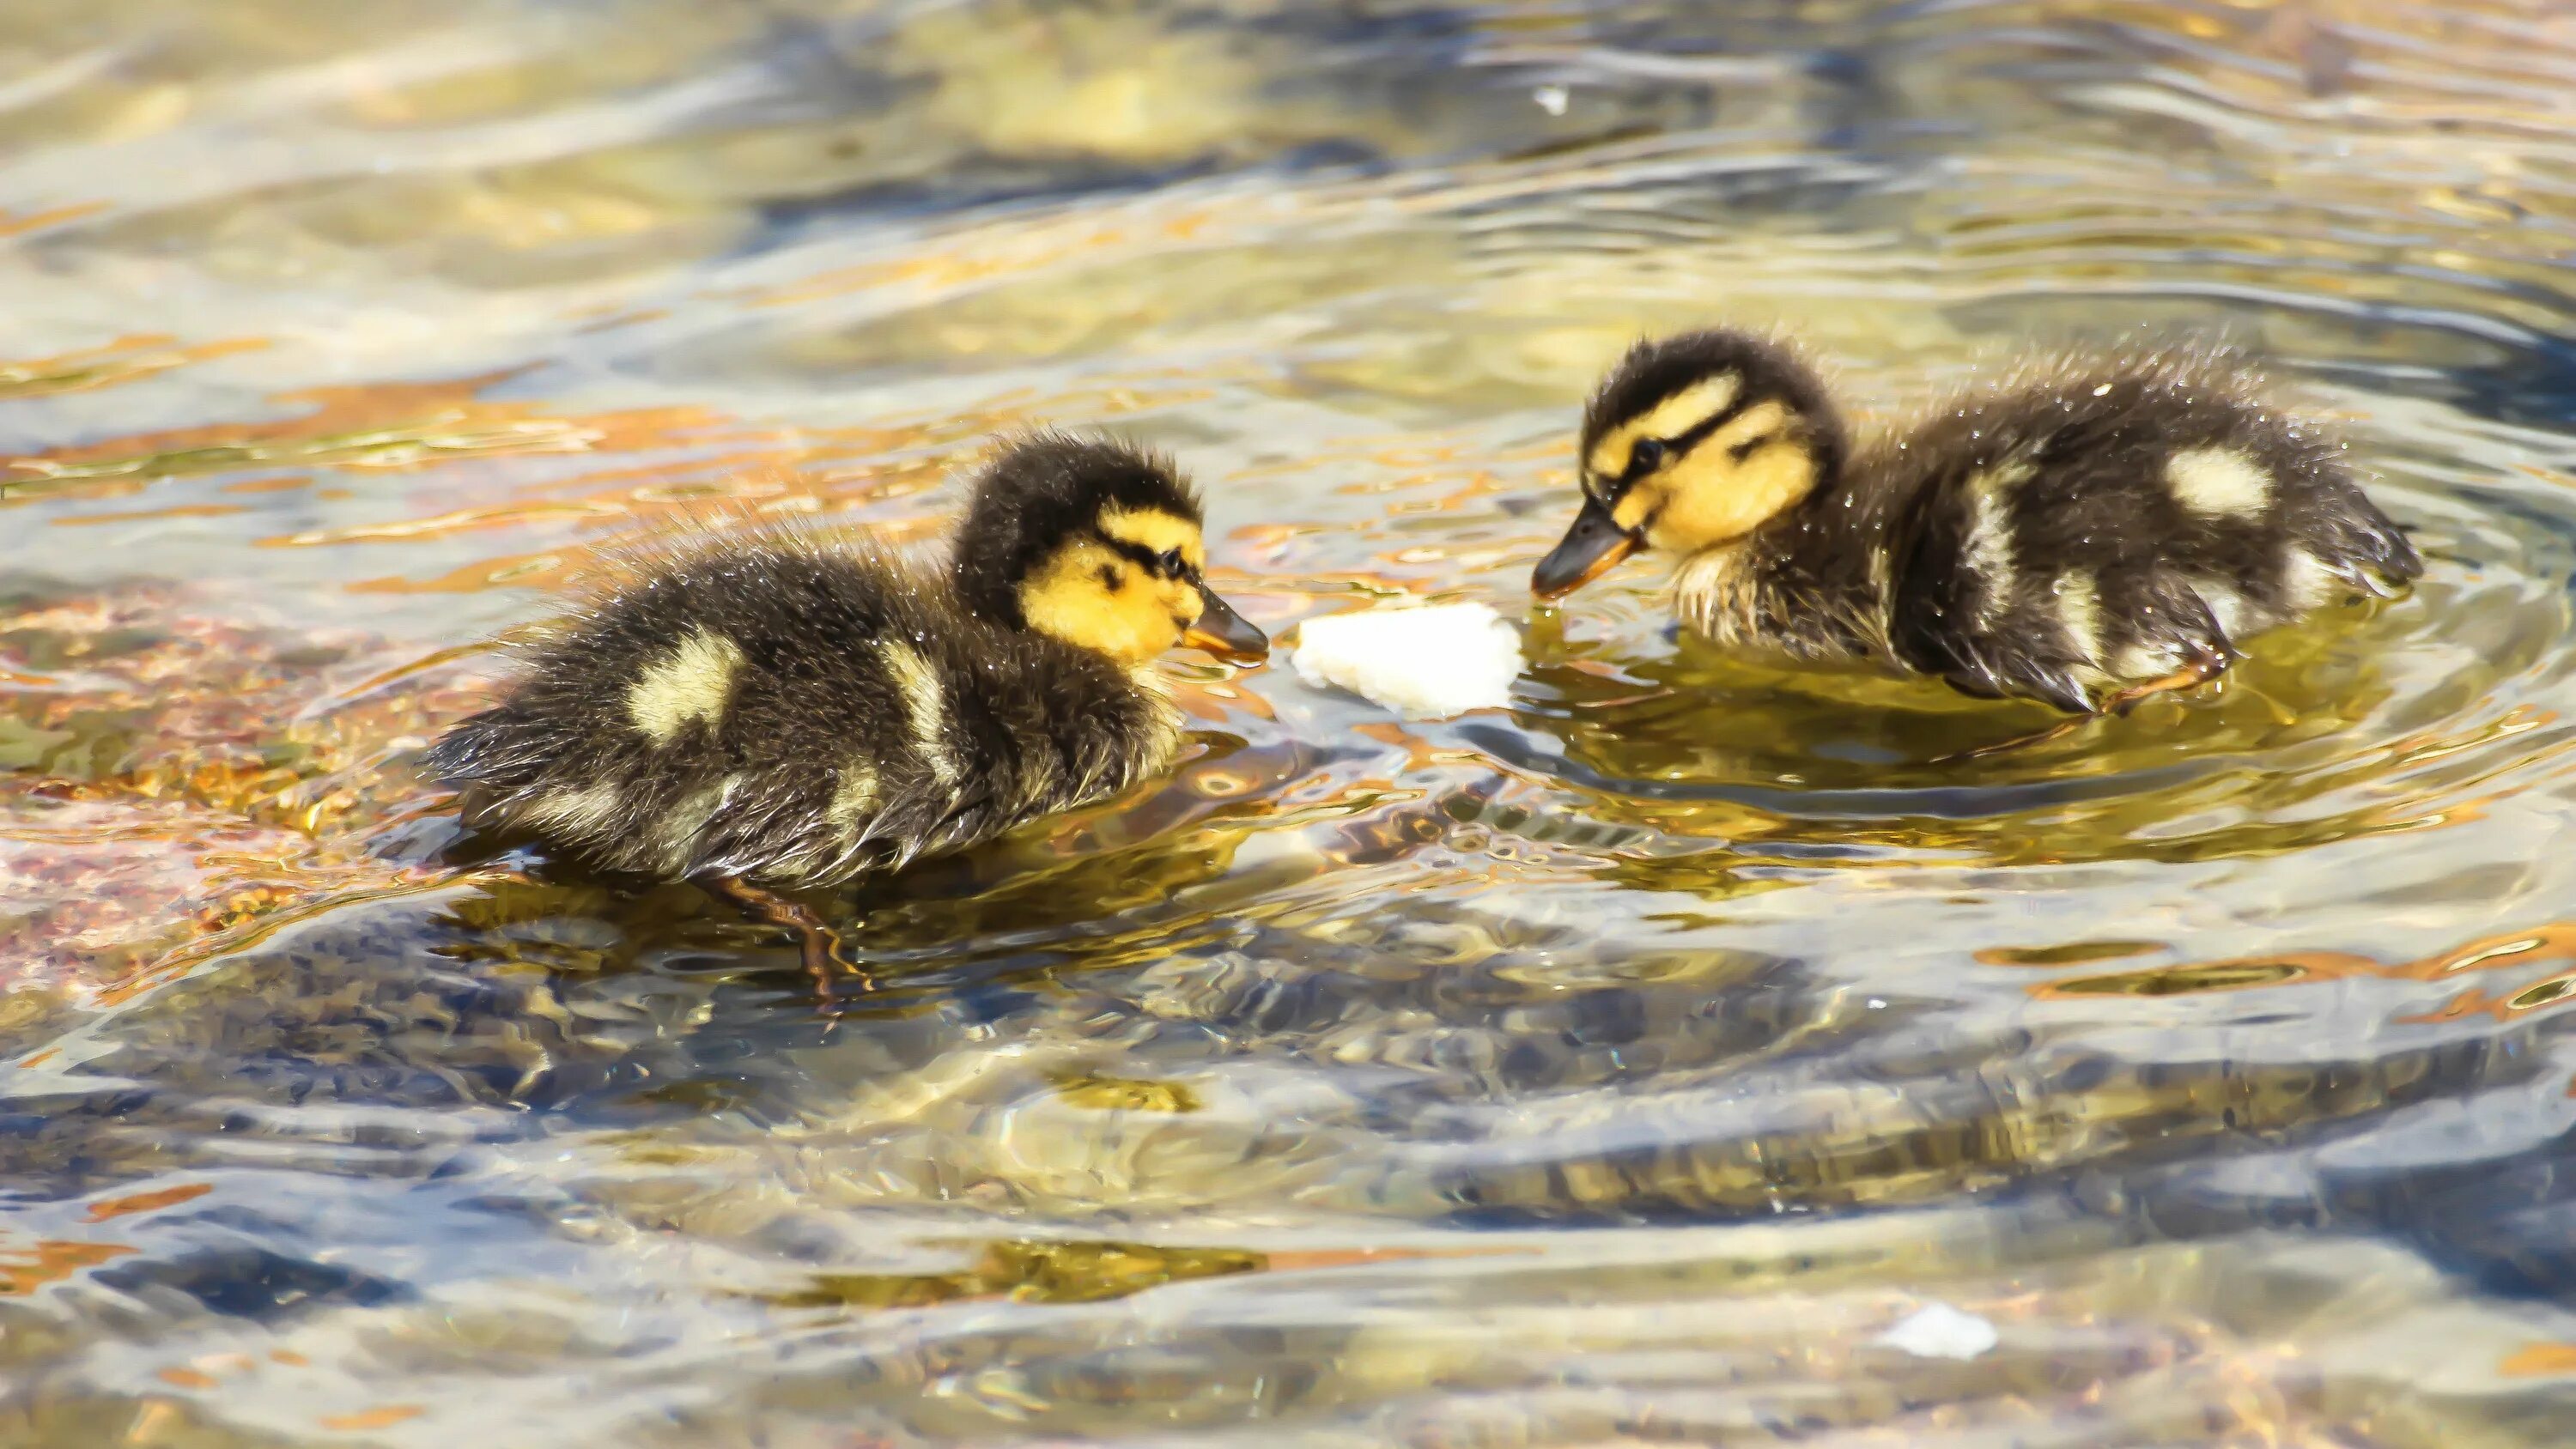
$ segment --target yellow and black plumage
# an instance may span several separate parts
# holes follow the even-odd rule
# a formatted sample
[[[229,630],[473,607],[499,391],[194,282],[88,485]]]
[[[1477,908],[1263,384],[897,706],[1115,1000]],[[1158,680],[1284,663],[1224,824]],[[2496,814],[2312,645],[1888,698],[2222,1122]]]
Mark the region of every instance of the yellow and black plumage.
[[[1033,819],[1107,798],[1169,767],[1181,740],[1181,719],[1148,662],[1185,641],[1241,663],[1262,658],[1268,641],[1205,586],[1201,503],[1169,462],[1118,444],[1045,433],[1010,443],[979,477],[946,557],[933,565],[871,543],[772,528],[710,534],[657,548],[540,638],[499,704],[458,724],[428,751],[428,770],[461,789],[469,823],[538,838],[594,866],[669,878],[813,888],[982,841]]]
[[[1940,677],[1970,695],[2031,697],[2079,714],[2123,707],[2146,693],[2200,683],[2224,670],[2242,639],[2343,597],[2387,593],[2422,572],[2415,548],[2359,487],[2338,444],[2318,426],[2267,405],[2250,375],[2224,352],[2183,351],[2051,361],[2013,382],[1965,396],[1919,423],[1855,442],[1818,376],[1787,347],[1739,331],[1711,330],[1640,343],[1616,364],[1586,407],[1579,468],[1586,499],[1574,525],[1533,574],[1533,591],[1548,599],[1572,591],[1641,547],[1677,554],[1674,607],[1684,623],[1721,644],[1767,647],[1803,658],[1861,657]]]

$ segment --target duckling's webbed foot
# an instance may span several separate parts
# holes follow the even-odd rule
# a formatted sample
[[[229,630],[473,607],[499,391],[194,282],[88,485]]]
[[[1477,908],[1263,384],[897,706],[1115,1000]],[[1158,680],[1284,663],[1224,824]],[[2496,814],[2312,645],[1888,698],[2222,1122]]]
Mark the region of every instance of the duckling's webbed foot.
[[[2204,646],[2195,649],[2182,666],[2163,676],[2123,686],[2094,701],[2087,699],[2070,708],[2069,716],[2041,729],[1986,745],[1937,757],[1929,763],[1945,764],[1992,757],[2052,742],[2104,717],[2124,716],[2139,703],[2156,694],[2187,691],[2219,677],[2230,664],[2229,653]]]
[[[812,978],[825,1001],[854,986],[859,991],[874,990],[872,978],[843,955],[841,939],[819,916],[802,904],[733,876],[706,876],[698,881],[704,890],[732,901],[765,923],[785,928],[797,940],[802,968]]]
[[[2216,678],[2228,668],[2229,657],[2212,649],[2195,654],[2179,668],[2163,676],[2129,685],[2113,692],[2103,700],[2100,712],[2124,716],[2138,703],[2158,693],[2188,691]]]

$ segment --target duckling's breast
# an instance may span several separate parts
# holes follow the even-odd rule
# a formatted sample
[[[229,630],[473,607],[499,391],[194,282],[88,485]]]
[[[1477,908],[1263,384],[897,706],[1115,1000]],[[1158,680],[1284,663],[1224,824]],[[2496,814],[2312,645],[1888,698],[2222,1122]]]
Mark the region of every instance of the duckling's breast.
[[[1892,567],[1884,524],[1887,510],[1875,487],[1882,480],[1866,473],[1811,498],[1787,516],[1747,536],[1689,556],[1675,570],[1672,593],[1675,614],[1688,628],[1723,646],[1767,651],[1809,660],[1888,657],[1886,625]]]

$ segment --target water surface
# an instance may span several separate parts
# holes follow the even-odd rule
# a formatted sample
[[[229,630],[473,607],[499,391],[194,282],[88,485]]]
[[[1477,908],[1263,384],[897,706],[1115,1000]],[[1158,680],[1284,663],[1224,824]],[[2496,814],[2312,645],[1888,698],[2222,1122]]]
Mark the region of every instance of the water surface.
[[[2576,1051],[2556,1025],[2576,995],[2569,605],[2576,550],[2576,22],[2541,0],[1672,5],[830,4],[16,0],[0,35],[0,1011],[0,1439],[14,1445],[1655,1445],[2553,1445],[2576,1410]],[[830,901],[875,989],[809,980],[778,933],[687,887],[622,893],[529,856],[451,867],[449,810],[407,761],[493,677],[492,635],[533,617],[590,545],[709,498],[922,534],[994,429],[1105,422],[1183,453],[1209,492],[1216,582],[1266,628],[1406,594],[1484,600],[1525,622],[1534,662],[1509,709],[1416,726],[1273,670],[1170,664],[1202,733],[1168,785]],[[1525,577],[1570,511],[1574,411],[1597,371],[1638,331],[1717,319],[1784,328],[1822,355],[1863,419],[1886,419],[2039,344],[2214,332],[2259,353],[2287,393],[2334,419],[2432,564],[2412,598],[2271,636],[2222,691],[1965,767],[1940,760],[2045,717],[1859,671],[1781,671],[1671,637],[1648,565],[1532,614]],[[1992,1323],[1995,1348],[1955,1362],[1876,1342],[1933,1303]]]

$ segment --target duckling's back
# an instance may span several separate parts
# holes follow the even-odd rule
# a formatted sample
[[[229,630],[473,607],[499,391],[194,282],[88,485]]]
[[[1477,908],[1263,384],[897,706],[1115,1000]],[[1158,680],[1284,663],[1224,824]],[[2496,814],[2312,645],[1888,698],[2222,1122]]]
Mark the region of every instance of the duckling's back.
[[[1895,503],[1887,609],[1889,646],[1901,661],[1978,694],[2030,694],[2075,711],[2095,708],[2097,689],[2223,668],[2237,640],[2350,594],[2382,593],[2422,571],[2415,549],[2355,481],[2340,446],[2317,426],[2271,408],[2223,355],[2163,355],[2054,366],[2043,378],[1963,402],[1876,458]]]
[[[758,535],[662,557],[527,651],[519,677],[502,703],[458,726],[429,751],[427,768],[463,791],[469,821],[543,838],[599,866],[671,878],[733,876],[776,885],[822,885],[991,837],[1033,818],[1108,797],[1166,766],[1179,741],[1178,716],[1157,689],[1100,658],[1042,636],[996,626],[963,612],[939,575],[887,553],[800,538]]]

